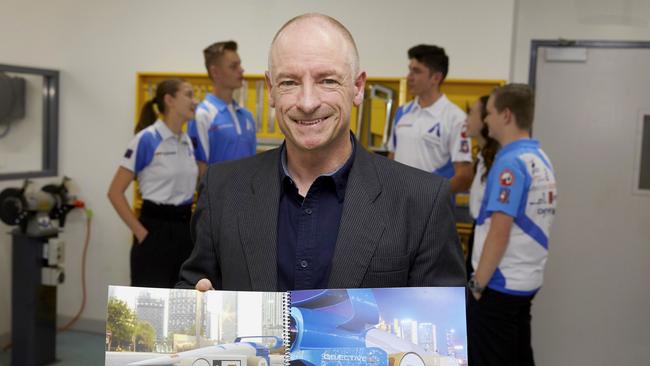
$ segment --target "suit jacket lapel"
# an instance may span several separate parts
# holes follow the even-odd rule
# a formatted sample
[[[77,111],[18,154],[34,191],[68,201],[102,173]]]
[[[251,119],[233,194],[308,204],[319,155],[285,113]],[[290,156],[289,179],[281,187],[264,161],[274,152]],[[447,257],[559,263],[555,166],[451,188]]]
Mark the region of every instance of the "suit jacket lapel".
[[[252,176],[250,187],[246,187],[248,196],[244,196],[239,214],[239,232],[250,276],[252,290],[276,291],[277,285],[277,220],[280,190],[279,161],[279,148],[268,153],[260,165],[257,172]]]
[[[365,151],[363,146],[357,145],[355,159],[348,180],[344,205],[328,286],[330,288],[350,288],[359,287],[363,279],[378,242],[384,230],[384,223],[381,216],[377,215],[376,209],[373,204],[381,191],[381,187],[375,167],[369,152]]]

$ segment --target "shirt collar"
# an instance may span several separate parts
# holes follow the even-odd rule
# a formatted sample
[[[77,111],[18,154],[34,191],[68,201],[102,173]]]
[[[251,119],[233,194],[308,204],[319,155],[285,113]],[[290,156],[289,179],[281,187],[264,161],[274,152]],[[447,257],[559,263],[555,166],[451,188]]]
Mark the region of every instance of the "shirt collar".
[[[185,132],[181,132],[179,136],[175,134],[169,128],[162,120],[158,119],[154,124],[154,127],[156,131],[160,136],[163,141],[164,141],[170,138],[173,138],[181,142],[191,143],[188,136]]]
[[[449,101],[445,94],[441,94],[441,96],[431,105],[427,107],[422,108],[419,103],[419,98],[416,97],[413,102],[414,104],[413,108],[413,112],[421,110],[425,111],[432,115],[437,115],[441,113],[444,107]]]
[[[207,93],[205,98],[208,102],[214,105],[220,112],[224,112],[227,108],[228,107],[228,103],[211,93]],[[235,100],[233,100],[232,104],[234,108],[236,111],[240,109],[242,109],[241,108]]]
[[[530,148],[539,148],[539,141],[535,139],[524,138],[526,139],[522,139],[516,140],[502,147],[498,152],[495,158],[503,155],[509,152],[517,149],[529,147]]]
[[[345,163],[333,171],[332,172],[320,175],[319,177],[331,177],[335,184],[337,197],[340,203],[344,200],[348,177],[356,154],[356,140],[351,132],[350,137],[352,145],[352,151]],[[280,153],[281,157],[280,162],[280,175],[281,181],[290,180],[291,184],[295,185],[288,169],[285,143],[282,144]]]
[[[171,137],[172,137],[176,136],[162,120],[158,119],[154,124],[154,127],[161,137],[163,141]]]

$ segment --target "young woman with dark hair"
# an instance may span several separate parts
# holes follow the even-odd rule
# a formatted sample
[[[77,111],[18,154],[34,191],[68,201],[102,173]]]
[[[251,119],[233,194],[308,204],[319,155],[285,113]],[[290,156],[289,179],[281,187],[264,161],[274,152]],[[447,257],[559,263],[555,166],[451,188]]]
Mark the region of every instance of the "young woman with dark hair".
[[[189,256],[193,247],[190,232],[191,205],[196,186],[198,172],[191,141],[182,128],[187,121],[193,118],[197,102],[194,97],[192,85],[179,79],[169,79],[161,82],[157,87],[155,97],[143,105],[135,131],[136,133],[125,153],[108,191],[108,197],[118,214],[134,234],[130,260],[131,268],[131,285],[146,287],[173,287],[177,280],[180,266]],[[143,201],[140,217],[136,217],[125,196],[126,188],[136,179]]]
[[[477,159],[474,165],[474,176],[470,190],[469,208],[471,216],[476,220],[478,217],[485,189],[485,181],[489,171],[493,163],[497,152],[500,146],[498,142],[489,136],[488,126],[484,121],[487,114],[486,106],[489,96],[481,96],[471,107],[467,119],[467,135],[475,140],[479,147],[479,151],[477,155]],[[469,244],[468,253],[468,259],[466,262],[468,274],[472,274],[471,261],[471,254],[473,243],[473,234]]]

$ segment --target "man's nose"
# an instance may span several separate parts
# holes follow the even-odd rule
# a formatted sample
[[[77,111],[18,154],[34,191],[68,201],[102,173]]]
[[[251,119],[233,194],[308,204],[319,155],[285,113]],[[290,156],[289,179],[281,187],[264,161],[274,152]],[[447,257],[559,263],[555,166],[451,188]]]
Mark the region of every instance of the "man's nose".
[[[298,97],[297,106],[302,112],[308,114],[313,112],[317,110],[321,103],[320,99],[320,95],[314,83],[308,82],[302,85],[301,91]]]

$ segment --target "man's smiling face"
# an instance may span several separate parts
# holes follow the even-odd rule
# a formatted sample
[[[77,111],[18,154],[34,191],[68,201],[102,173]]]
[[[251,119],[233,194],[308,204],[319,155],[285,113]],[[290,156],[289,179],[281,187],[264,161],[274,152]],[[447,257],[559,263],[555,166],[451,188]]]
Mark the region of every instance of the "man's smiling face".
[[[304,151],[325,150],[334,149],[349,139],[350,117],[353,104],[358,106],[363,99],[363,89],[365,85],[365,73],[357,74],[354,58],[354,51],[339,30],[324,22],[315,22],[299,21],[288,26],[274,42],[270,57],[270,69],[267,73],[267,80],[270,90],[270,105],[275,108],[280,127],[285,135],[287,146]]]

